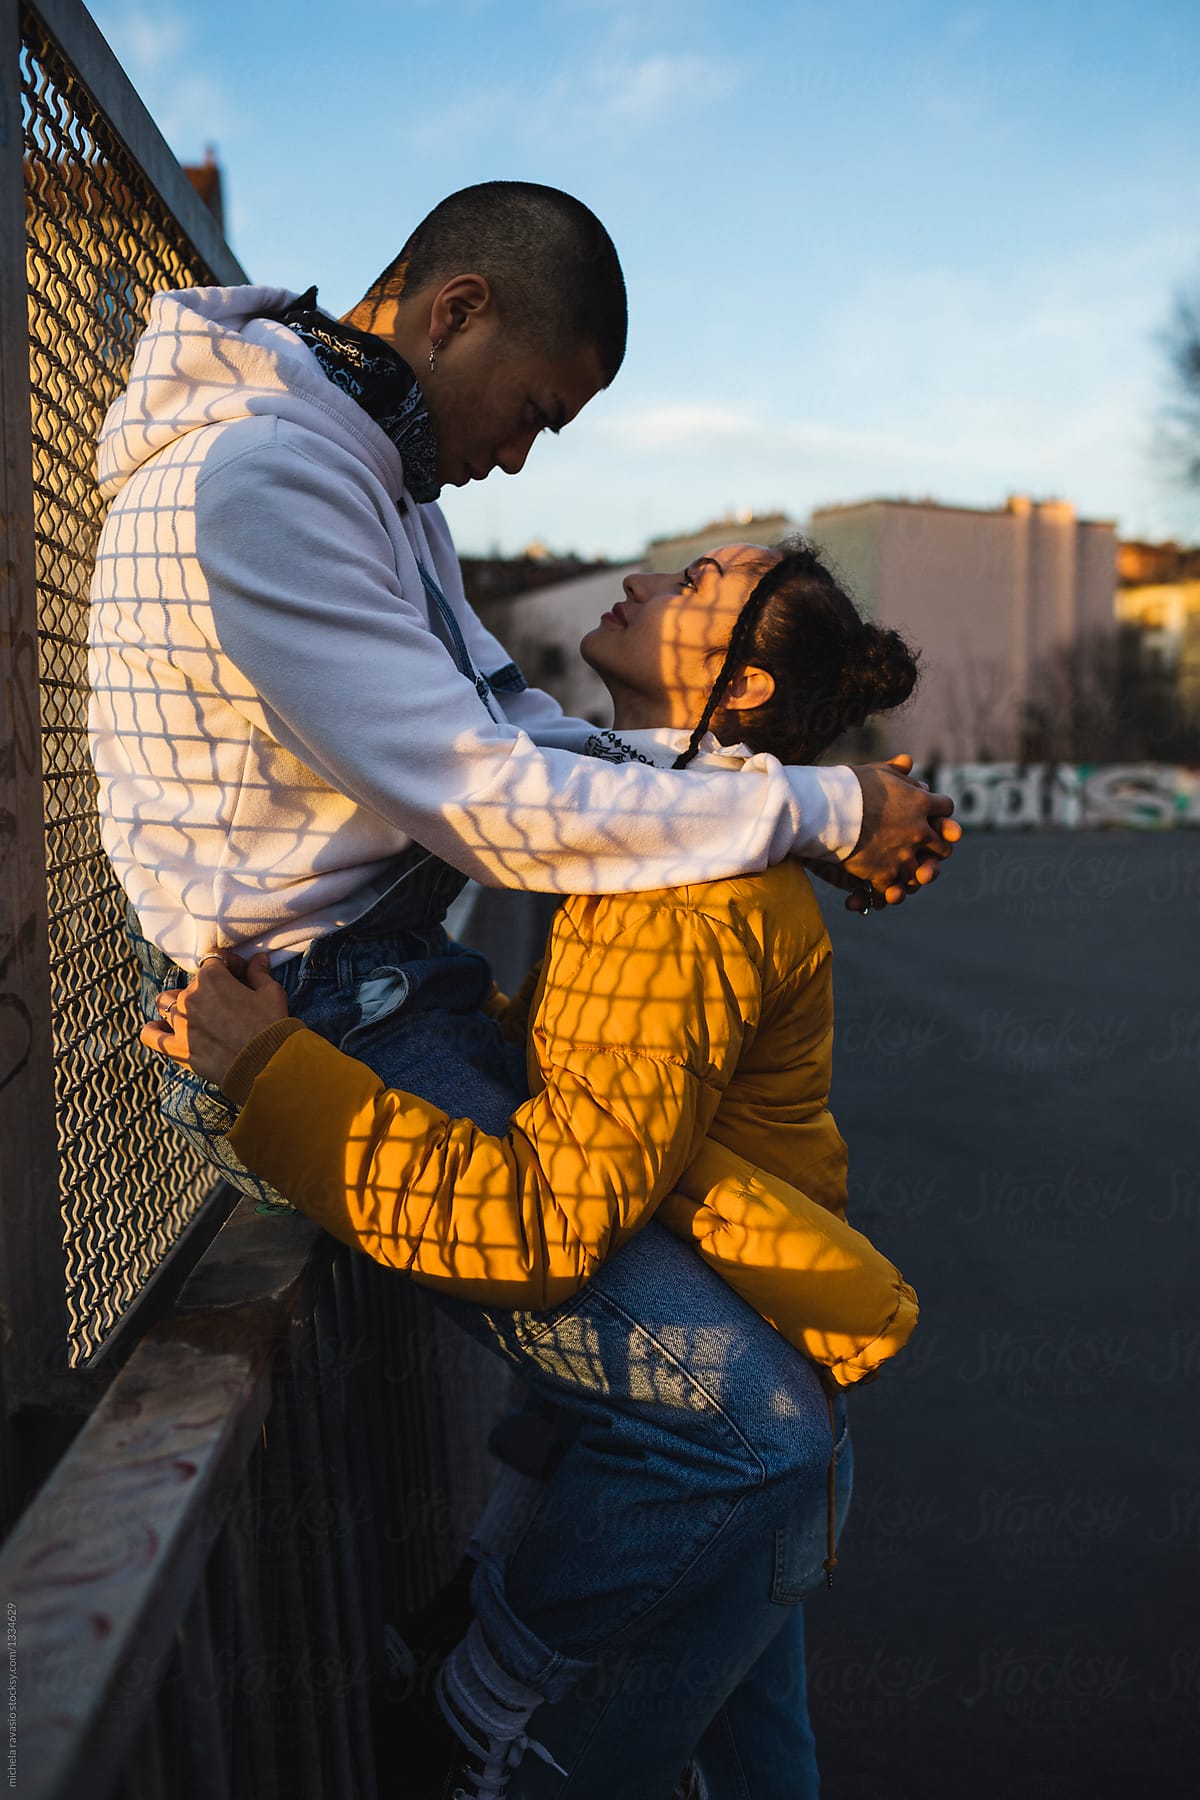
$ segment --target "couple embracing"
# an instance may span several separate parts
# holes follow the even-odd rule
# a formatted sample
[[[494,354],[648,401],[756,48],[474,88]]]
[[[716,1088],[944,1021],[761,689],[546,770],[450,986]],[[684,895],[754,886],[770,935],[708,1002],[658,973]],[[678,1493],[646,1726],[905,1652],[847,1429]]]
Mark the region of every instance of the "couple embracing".
[[[908,697],[916,667],[899,637],[867,624],[810,546],[722,545],[675,575],[632,575],[580,648],[613,695],[613,731],[600,734],[533,689],[469,608],[437,497],[441,487],[521,469],[538,435],[565,427],[621,366],[627,329],[624,285],[613,243],[587,207],[554,189],[500,181],[442,201],[345,320],[288,291],[259,287],[160,295],[100,442],[100,478],[111,499],[93,587],[91,735],[106,848],[128,895],[151,1047],[162,1053],[164,1113],[245,1193],[284,1197],[346,1242],[426,1284],[442,1307],[519,1371],[538,1468],[506,1471],[473,1541],[472,1620],[437,1672],[446,1751],[434,1796],[816,1795],[816,1761],[804,1698],[803,1598],[831,1567],[851,1484],[845,1394],[903,1344],[917,1317],[912,1289],[846,1220],[846,1151],[828,1109],[832,1014],[830,950],[807,870],[845,886],[856,909],[898,900],[931,880],[958,834],[948,803],[889,766],[814,767],[842,732]],[[513,1000],[496,993],[485,961],[446,938],[444,912],[469,879],[563,895],[540,967]]]

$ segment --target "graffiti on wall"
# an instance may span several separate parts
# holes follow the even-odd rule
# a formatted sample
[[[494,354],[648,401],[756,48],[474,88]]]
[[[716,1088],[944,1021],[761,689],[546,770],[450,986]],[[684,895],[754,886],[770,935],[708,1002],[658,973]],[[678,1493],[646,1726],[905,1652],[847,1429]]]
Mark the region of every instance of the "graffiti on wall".
[[[965,826],[1010,829],[1044,827],[1091,829],[1106,826],[1143,828],[1200,827],[1200,769],[1149,763],[1110,765],[993,762],[931,765],[916,771],[933,789],[947,793],[955,800],[955,815]]]

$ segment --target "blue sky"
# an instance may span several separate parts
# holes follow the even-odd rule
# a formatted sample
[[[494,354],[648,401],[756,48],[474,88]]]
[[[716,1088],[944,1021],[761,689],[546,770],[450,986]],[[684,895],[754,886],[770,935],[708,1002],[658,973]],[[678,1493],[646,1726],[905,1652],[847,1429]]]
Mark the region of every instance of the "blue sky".
[[[1166,385],[1157,338],[1176,286],[1200,278],[1200,7],[1167,0],[970,4],[659,0],[406,0],[361,0],[352,13],[304,0],[105,0],[91,9],[176,154],[194,162],[215,142],[225,174],[231,243],[251,277],[301,288],[317,280],[323,304],[346,311],[431,205],[452,189],[495,176],[543,181],[572,190],[596,209],[618,242],[630,291],[631,344],[621,375],[559,439],[539,442],[525,470],[446,497],[460,549],[518,549],[530,540],[622,556],[656,533],[690,529],[733,507],[782,508],[802,519],[813,505],[887,494],[993,506],[1012,491],[1068,497],[1088,516],[1114,518],[1126,534],[1200,536],[1200,500],[1173,487],[1155,447]]]

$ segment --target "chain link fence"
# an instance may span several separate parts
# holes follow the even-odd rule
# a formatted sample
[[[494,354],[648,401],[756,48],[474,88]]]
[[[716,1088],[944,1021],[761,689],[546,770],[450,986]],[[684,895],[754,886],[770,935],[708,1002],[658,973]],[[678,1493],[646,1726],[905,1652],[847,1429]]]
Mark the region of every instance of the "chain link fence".
[[[213,1187],[211,1171],[159,1127],[156,1111],[156,1073],[136,1039],[136,977],[122,925],[122,895],[102,850],[86,739],[88,596],[93,557],[105,507],[95,487],[95,443],[105,411],[127,381],[132,352],[154,291],[244,278],[216,235],[220,268],[207,260],[92,91],[88,77],[102,73],[136,121],[132,96],[81,6],[61,5],[19,8],[21,147],[25,205],[37,678],[44,791],[45,871],[59,1204],[64,1228],[69,1363],[77,1365],[95,1354]],[[192,195],[177,166],[161,159],[177,187]],[[162,146],[146,120],[140,135]]]

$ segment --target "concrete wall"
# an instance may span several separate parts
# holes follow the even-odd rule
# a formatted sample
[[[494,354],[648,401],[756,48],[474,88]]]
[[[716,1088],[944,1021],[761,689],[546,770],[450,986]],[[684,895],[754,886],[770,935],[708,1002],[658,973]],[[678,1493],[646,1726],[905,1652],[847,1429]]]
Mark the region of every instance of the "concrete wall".
[[[1112,630],[1115,619],[1115,593],[1117,581],[1117,542],[1114,528],[1106,523],[1080,521],[1078,527],[1078,622],[1080,633]]]
[[[1088,631],[1112,627],[1115,584],[1115,532],[1111,525],[1078,521],[1068,502],[1036,503],[1017,498],[1003,510],[977,510],[924,503],[877,501],[814,512],[810,532],[845,576],[865,615],[901,631],[922,653],[922,680],[910,706],[878,722],[878,737],[885,754],[908,749],[920,760],[1014,755],[1018,752],[1021,703],[1029,694],[1040,663]]]
[[[777,512],[759,515],[752,513],[711,522],[696,532],[653,540],[647,545],[643,561],[639,566],[655,572],[673,572],[687,567],[693,560],[726,544],[745,543],[773,546],[796,531],[796,523],[785,514]]]
[[[585,575],[480,609],[481,616],[520,666],[528,682],[553,694],[567,713],[605,725],[611,723],[612,705],[602,681],[580,659],[578,643],[608,609],[622,597],[621,582],[625,575],[644,565],[632,564]]]
[[[921,653],[923,677],[909,706],[877,722],[875,742],[881,755],[907,750],[921,762],[1019,756],[1022,704],[1036,686],[1039,668],[1058,651],[1114,624],[1116,541],[1112,525],[1078,520],[1067,502],[1036,503],[1017,497],[999,510],[955,508],[929,503],[874,501],[815,512],[809,531],[849,587],[865,616],[900,630]],[[580,640],[620,595],[622,578],[642,563],[582,575],[480,610],[533,684],[548,689],[570,713],[607,725],[612,716],[606,690],[577,654]],[[726,522],[703,534],[658,545],[675,568],[730,537],[736,528]],[[752,539],[765,519],[740,528]]]

